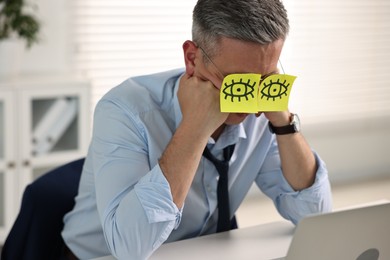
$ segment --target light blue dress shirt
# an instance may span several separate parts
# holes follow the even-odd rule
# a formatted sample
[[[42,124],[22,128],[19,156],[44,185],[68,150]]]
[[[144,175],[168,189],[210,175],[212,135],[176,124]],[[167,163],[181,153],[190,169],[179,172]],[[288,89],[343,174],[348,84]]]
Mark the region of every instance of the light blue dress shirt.
[[[157,74],[131,78],[109,91],[99,102],[95,109],[93,135],[81,178],[79,190],[74,209],[64,217],[65,227],[62,235],[69,248],[82,260],[111,254],[120,259],[146,259],[163,243],[212,233],[216,232],[217,210],[217,190],[218,173],[213,164],[206,159],[202,158],[184,205],[182,209],[178,209],[173,202],[169,185],[158,164],[158,160],[172,137],[181,120],[181,113],[176,93],[179,85],[179,80],[184,71],[182,69]],[[243,123],[233,126],[228,126],[216,142],[210,138],[208,145],[214,155],[221,158],[224,147],[236,143],[235,150],[230,162],[229,177],[229,188],[231,216],[235,213],[254,182],[274,203],[280,214],[285,218],[295,223],[308,214],[331,211],[331,192],[325,165],[315,152],[318,167],[315,182],[310,188],[297,192],[292,189],[283,177],[276,139],[269,131],[266,118],[250,115]]]

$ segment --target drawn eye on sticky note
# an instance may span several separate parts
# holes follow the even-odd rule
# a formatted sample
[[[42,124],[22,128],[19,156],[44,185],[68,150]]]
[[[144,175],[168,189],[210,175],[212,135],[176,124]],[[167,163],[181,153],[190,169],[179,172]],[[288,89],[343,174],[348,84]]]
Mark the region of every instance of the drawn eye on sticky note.
[[[261,83],[259,88],[258,99],[258,111],[284,111],[288,109],[288,105],[291,89],[294,82],[296,78],[296,76],[289,75],[285,74],[277,74],[266,77]]]
[[[233,112],[252,113],[256,113],[258,110],[258,89],[261,76],[260,74],[229,74],[223,80],[220,92],[220,100],[221,112]]]

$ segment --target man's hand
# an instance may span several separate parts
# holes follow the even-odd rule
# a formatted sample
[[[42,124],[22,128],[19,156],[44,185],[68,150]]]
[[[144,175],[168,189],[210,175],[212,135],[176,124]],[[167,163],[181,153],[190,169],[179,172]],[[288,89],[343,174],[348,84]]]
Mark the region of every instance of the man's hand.
[[[181,80],[178,95],[179,102],[183,118],[182,123],[193,125],[196,130],[209,136],[220,126],[225,122],[229,114],[220,112],[219,89],[214,86],[210,81],[205,81],[195,76],[191,76],[184,74]]]
[[[273,126],[278,126],[276,127],[284,126],[289,124],[291,119],[290,112],[288,111],[280,111],[276,112],[264,112],[265,117],[270,121]]]

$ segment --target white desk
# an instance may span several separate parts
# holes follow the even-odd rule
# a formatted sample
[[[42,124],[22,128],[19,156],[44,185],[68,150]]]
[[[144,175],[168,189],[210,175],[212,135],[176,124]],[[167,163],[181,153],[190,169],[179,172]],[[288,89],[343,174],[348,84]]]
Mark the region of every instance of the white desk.
[[[196,259],[220,259],[229,260],[246,259],[267,260],[285,256],[292,238],[294,227],[290,222],[285,221],[277,222],[239,229],[221,233],[215,234],[164,244],[154,253],[150,259],[155,260],[166,260],[183,259],[187,260]],[[105,256],[95,260],[111,260],[116,259],[111,256]]]

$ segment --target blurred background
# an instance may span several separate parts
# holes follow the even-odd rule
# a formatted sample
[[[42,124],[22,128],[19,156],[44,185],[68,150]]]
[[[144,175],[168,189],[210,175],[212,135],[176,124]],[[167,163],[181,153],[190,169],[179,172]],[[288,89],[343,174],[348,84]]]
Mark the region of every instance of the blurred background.
[[[4,240],[19,210],[21,195],[26,185],[52,167],[85,155],[89,141],[93,111],[96,103],[104,93],[130,76],[183,67],[182,43],[191,37],[191,16],[196,0],[145,1],[123,0],[26,0],[23,9],[37,18],[40,26],[37,43],[26,49],[26,42],[13,35],[0,40],[0,245]],[[300,114],[304,134],[312,146],[326,162],[334,191],[334,206],[338,208],[390,198],[390,101],[390,2],[385,0],[333,0],[323,1],[304,0],[300,1],[284,1],[289,14],[291,30],[281,58],[284,72],[297,76],[290,99],[290,110]],[[238,214],[239,224],[243,226],[278,220],[278,216],[270,202],[253,187]],[[5,5],[4,1],[0,1],[0,12]]]

